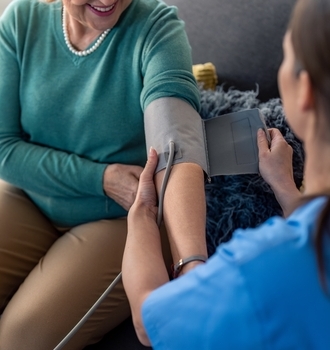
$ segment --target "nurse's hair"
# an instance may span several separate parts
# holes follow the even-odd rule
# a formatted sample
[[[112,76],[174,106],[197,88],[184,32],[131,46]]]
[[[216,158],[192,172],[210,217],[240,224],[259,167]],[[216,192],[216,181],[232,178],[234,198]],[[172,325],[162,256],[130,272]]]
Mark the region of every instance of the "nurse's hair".
[[[330,0],[298,0],[294,9],[289,26],[291,33],[291,38],[294,51],[296,58],[297,74],[301,70],[307,71],[311,81],[316,97],[316,105],[323,112],[330,113],[330,20]]]
[[[330,141],[330,0],[298,0],[295,6],[288,29],[291,33],[292,44],[296,60],[296,72],[297,76],[302,70],[308,73],[312,86],[315,98],[315,107],[317,111],[322,117],[322,133],[324,138]],[[315,235],[315,243],[317,255],[317,260],[321,282],[325,290],[329,292],[327,285],[323,246],[326,242],[326,235],[330,236],[330,187],[328,192],[323,194],[328,197],[327,204],[326,204],[318,219],[317,227]]]

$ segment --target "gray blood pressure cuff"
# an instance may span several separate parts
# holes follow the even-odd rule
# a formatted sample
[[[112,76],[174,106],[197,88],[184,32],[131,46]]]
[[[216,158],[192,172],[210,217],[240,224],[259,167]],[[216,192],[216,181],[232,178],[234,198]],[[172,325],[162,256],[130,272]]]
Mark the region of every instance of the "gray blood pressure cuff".
[[[155,100],[148,105],[144,114],[144,120],[147,150],[152,146],[157,151],[159,159],[156,172],[158,172],[166,167],[169,154],[169,144],[172,140],[175,145],[175,152],[173,164],[184,163],[194,163],[200,165],[203,170],[207,173],[206,149],[204,140],[203,127],[200,116],[192,106],[186,102],[180,99],[171,97],[166,97]]]

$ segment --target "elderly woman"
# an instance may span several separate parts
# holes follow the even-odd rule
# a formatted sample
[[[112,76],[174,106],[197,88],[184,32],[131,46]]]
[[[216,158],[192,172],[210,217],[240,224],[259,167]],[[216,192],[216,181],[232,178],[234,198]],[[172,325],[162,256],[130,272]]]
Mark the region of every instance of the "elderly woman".
[[[157,150],[164,158],[156,176],[157,190],[161,187],[168,143],[167,134],[179,141],[183,136],[174,125],[179,124],[195,141],[189,146],[179,145],[164,200],[164,219],[167,235],[162,225],[164,243],[168,237],[170,249],[165,247],[163,252],[168,265],[184,257],[198,255],[206,256],[204,178],[205,154],[200,136],[199,93],[192,72],[190,49],[182,22],[178,19],[176,9],[158,0],[64,0],[60,1],[14,0],[0,19],[0,308],[0,350],[46,350],[54,348],[90,308],[120,271],[127,230],[126,215],[135,198],[140,175],[147,159],[146,150],[150,144],[160,143]],[[123,287],[120,282],[64,349],[80,349],[99,340],[103,335],[129,316],[130,310]],[[182,272],[190,269],[199,262],[193,260]]]
[[[157,161],[155,149],[150,151],[149,162],[141,177],[137,198],[129,213],[129,228],[123,264],[123,281],[131,304],[136,331],[141,341],[146,345],[151,344],[155,350],[210,349],[330,349],[330,302],[329,298],[330,278],[330,52],[330,0],[298,0],[290,25],[284,40],[284,59],[279,72],[279,86],[288,122],[297,135],[304,143],[306,153],[305,174],[305,191],[302,195],[294,184],[292,166],[292,150],[277,129],[271,130],[271,143],[269,148],[265,133],[260,129],[258,136],[260,167],[261,174],[272,187],[287,218],[274,217],[256,229],[238,230],[230,242],[221,245],[209,261],[169,283],[164,265],[159,256],[161,247],[158,230],[155,224],[155,190],[151,181]],[[153,255],[146,256],[145,251],[150,251]]]

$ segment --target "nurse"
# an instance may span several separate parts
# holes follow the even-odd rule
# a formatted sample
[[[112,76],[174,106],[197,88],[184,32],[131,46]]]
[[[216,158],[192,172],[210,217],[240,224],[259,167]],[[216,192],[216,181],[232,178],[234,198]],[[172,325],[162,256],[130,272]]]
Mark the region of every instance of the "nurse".
[[[155,350],[214,349],[330,349],[330,300],[328,295],[330,271],[330,60],[330,0],[298,0],[283,42],[284,57],[278,76],[279,87],[288,123],[304,144],[306,154],[305,173],[305,189],[303,195],[298,191],[293,181],[292,150],[277,129],[270,130],[271,143],[269,148],[264,132],[259,130],[258,137],[260,173],[272,188],[283,210],[285,217],[273,217],[256,229],[237,230],[230,241],[219,246],[216,252],[206,263],[198,261],[198,266],[187,273],[180,268],[190,264],[194,257],[182,256],[182,263],[174,265],[174,275],[179,277],[169,281],[161,255],[161,246],[159,233],[155,223],[156,203],[153,175],[157,162],[157,153],[151,148],[147,165],[142,173],[137,197],[129,213],[128,222],[128,233],[123,264],[123,280],[133,314],[133,319],[138,337],[144,345],[151,345]]]

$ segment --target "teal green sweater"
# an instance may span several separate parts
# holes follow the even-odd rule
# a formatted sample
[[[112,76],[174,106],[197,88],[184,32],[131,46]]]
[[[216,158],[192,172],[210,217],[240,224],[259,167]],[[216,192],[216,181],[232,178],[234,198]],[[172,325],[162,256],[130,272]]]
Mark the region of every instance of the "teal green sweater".
[[[124,216],[127,212],[103,192],[103,174],[107,164],[118,163],[144,166],[146,159],[143,112],[149,102],[162,97],[177,97],[185,100],[199,110],[199,95],[192,72],[191,52],[182,21],[178,20],[176,9],[156,0],[134,0],[97,50],[89,56],[79,57],[72,54],[66,46],[61,28],[61,2],[47,4],[34,0],[15,0],[0,19],[0,178],[24,190],[51,221],[60,226],[72,226],[87,222]]]

